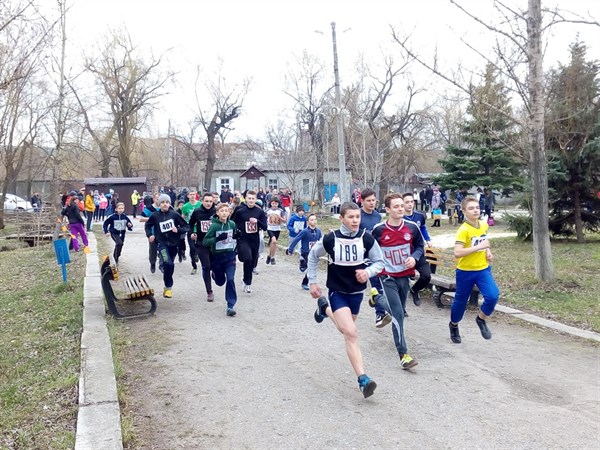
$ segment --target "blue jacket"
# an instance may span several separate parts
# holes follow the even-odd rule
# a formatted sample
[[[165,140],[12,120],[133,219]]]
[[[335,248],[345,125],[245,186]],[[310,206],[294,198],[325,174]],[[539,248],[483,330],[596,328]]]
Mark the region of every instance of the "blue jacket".
[[[413,215],[404,215],[404,219],[414,223],[418,226],[421,233],[425,241],[430,241],[431,239],[429,235],[425,224],[426,220],[425,215],[421,212],[413,210]]]
[[[295,238],[302,230],[306,228],[307,219],[305,214],[301,217],[295,213],[292,214],[287,223],[287,227],[289,234],[289,238]]]
[[[300,232],[291,242],[288,249],[289,253],[293,253],[294,249],[299,242],[301,242],[301,254],[308,253],[315,242],[319,241],[322,237],[322,233],[319,228],[311,229],[309,226]]]

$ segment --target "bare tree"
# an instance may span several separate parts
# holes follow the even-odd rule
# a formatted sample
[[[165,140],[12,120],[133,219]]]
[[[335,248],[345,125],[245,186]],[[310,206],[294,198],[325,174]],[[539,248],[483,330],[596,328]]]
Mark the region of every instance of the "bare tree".
[[[217,138],[223,146],[227,135],[232,129],[233,121],[239,117],[242,111],[244,99],[248,92],[250,82],[247,78],[238,85],[230,86],[222,73],[222,64],[221,64],[215,80],[206,80],[201,83],[201,71],[198,67],[195,88],[197,109],[195,118],[190,124],[189,138],[187,142],[188,148],[196,157],[198,161],[206,161],[204,180],[205,187],[210,188],[216,160]],[[200,126],[203,130],[205,146],[199,147],[193,145],[193,140],[198,135],[197,130]],[[205,88],[205,92],[199,92],[200,84]],[[205,101],[203,94],[207,96]]]
[[[0,162],[4,170],[4,178],[0,186],[0,203],[4,204],[4,197],[10,188],[15,188],[17,178],[23,167],[25,159],[35,144],[39,125],[48,110],[43,100],[43,84],[38,76],[43,52],[47,43],[47,36],[42,19],[29,1],[14,5],[8,3],[1,5],[0,16]],[[4,209],[0,208],[0,229],[4,229]]]
[[[322,205],[324,201],[324,175],[325,169],[324,132],[326,121],[326,109],[333,105],[331,94],[334,86],[329,85],[325,90],[321,87],[324,69],[324,65],[319,61],[305,52],[298,62],[300,67],[300,74],[291,73],[286,77],[288,86],[284,92],[294,100],[298,124],[306,129],[315,157],[317,193],[318,201]]]
[[[542,10],[541,0],[528,0],[527,10],[521,12],[513,9],[501,1],[495,1],[494,6],[500,17],[501,25],[497,26],[472,14],[456,1],[450,1],[475,22],[492,33],[495,38],[494,58],[487,57],[487,53],[466,42],[465,44],[512,82],[513,91],[521,97],[526,113],[521,117],[510,117],[514,122],[527,132],[529,144],[529,165],[531,173],[533,197],[533,235],[535,268],[536,278],[540,281],[553,281],[554,275],[548,225],[549,208],[548,201],[547,162],[544,143],[544,110],[545,98],[543,82],[543,62],[542,39],[543,32],[557,23],[567,22],[599,26],[598,22],[558,11]],[[410,48],[409,39],[400,35],[392,30],[393,37],[405,53],[423,66],[469,95],[472,89],[471,84],[445,72],[440,68],[435,57],[430,63]],[[546,14],[547,20],[544,24],[542,12]],[[521,75],[524,70],[527,76]]]
[[[172,73],[161,71],[162,58],[149,57],[145,59],[134,45],[127,31],[114,31],[108,38],[103,48],[99,49],[100,56],[96,58],[90,57],[86,58],[85,67],[93,76],[101,91],[100,98],[106,107],[104,111],[110,119],[110,125],[103,134],[105,138],[101,139],[89,119],[86,108],[83,109],[86,128],[96,143],[106,144],[108,139],[112,139],[114,134],[118,142],[116,155],[122,176],[130,176],[134,169],[131,164],[131,155],[135,148],[135,136],[144,125],[147,117],[154,106],[155,101],[164,94],[167,83],[172,79]],[[108,150],[105,145],[100,151]],[[110,156],[107,152],[102,156]]]

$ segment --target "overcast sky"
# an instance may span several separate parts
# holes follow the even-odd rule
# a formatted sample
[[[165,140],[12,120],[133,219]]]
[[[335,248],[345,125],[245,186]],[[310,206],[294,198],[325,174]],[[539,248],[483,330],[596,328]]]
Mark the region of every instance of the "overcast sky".
[[[447,63],[460,60],[467,64],[475,60],[472,52],[459,42],[460,36],[477,46],[487,41],[486,33],[446,0],[171,0],[73,0],[67,21],[70,52],[74,57],[84,51],[91,52],[99,40],[111,29],[125,27],[136,44],[159,55],[166,54],[169,68],[177,72],[179,85],[171,88],[156,114],[156,124],[161,133],[166,133],[169,117],[181,128],[194,116],[194,82],[195,66],[200,65],[207,76],[213,76],[220,59],[229,83],[251,78],[253,84],[244,104],[243,115],[235,121],[236,132],[228,139],[244,139],[247,135],[261,140],[267,124],[276,122],[278,116],[293,106],[282,91],[285,87],[284,78],[304,50],[316,55],[333,69],[331,22],[336,21],[341,83],[342,87],[354,81],[356,62],[360,54],[375,66],[387,55],[400,55],[398,45],[392,42],[390,27],[412,34],[414,45],[424,54],[431,54],[436,45]],[[546,68],[560,60],[567,63],[567,45],[575,40],[577,31],[590,48],[589,57],[600,59],[600,28],[562,25],[550,38]],[[583,15],[591,15],[600,21],[600,0],[561,0],[558,5]],[[485,20],[492,20],[492,0],[458,0]],[[506,0],[526,9],[527,0]],[[400,90],[395,98],[402,99]]]

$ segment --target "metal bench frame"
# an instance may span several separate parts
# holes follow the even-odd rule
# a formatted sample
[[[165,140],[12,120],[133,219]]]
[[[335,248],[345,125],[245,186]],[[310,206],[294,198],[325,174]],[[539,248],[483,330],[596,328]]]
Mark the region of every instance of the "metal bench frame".
[[[131,318],[152,315],[156,312],[157,304],[154,295],[154,290],[151,288],[143,275],[128,277],[121,280],[117,266],[111,256],[106,256],[101,267],[101,282],[106,302],[106,312],[119,319]],[[133,301],[145,301],[149,302],[149,309],[143,311],[138,313],[127,313],[118,309],[117,302],[126,300]],[[116,296],[111,283],[115,281],[121,281],[121,285],[127,296],[126,298],[119,298]]]

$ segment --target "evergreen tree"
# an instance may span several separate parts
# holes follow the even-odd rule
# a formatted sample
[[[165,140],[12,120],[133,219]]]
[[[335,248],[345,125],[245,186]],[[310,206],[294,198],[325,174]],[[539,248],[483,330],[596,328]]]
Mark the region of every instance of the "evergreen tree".
[[[582,43],[576,42],[570,45],[571,60],[567,66],[559,65],[557,69],[551,71],[548,77],[546,125],[545,130],[549,161],[549,180],[550,200],[552,206],[550,228],[555,234],[571,234],[575,232],[578,242],[584,242],[584,229],[598,231],[600,224],[600,200],[597,195],[600,185],[600,82],[598,61],[586,61],[587,47]]]
[[[504,196],[523,189],[522,166],[515,157],[512,149],[518,137],[511,119],[512,113],[506,87],[498,78],[497,72],[492,65],[488,65],[482,85],[474,88],[467,111],[468,118],[464,122],[461,131],[463,146],[446,146],[447,158],[439,161],[445,173],[434,180],[446,189],[457,190],[478,186],[501,191]]]

